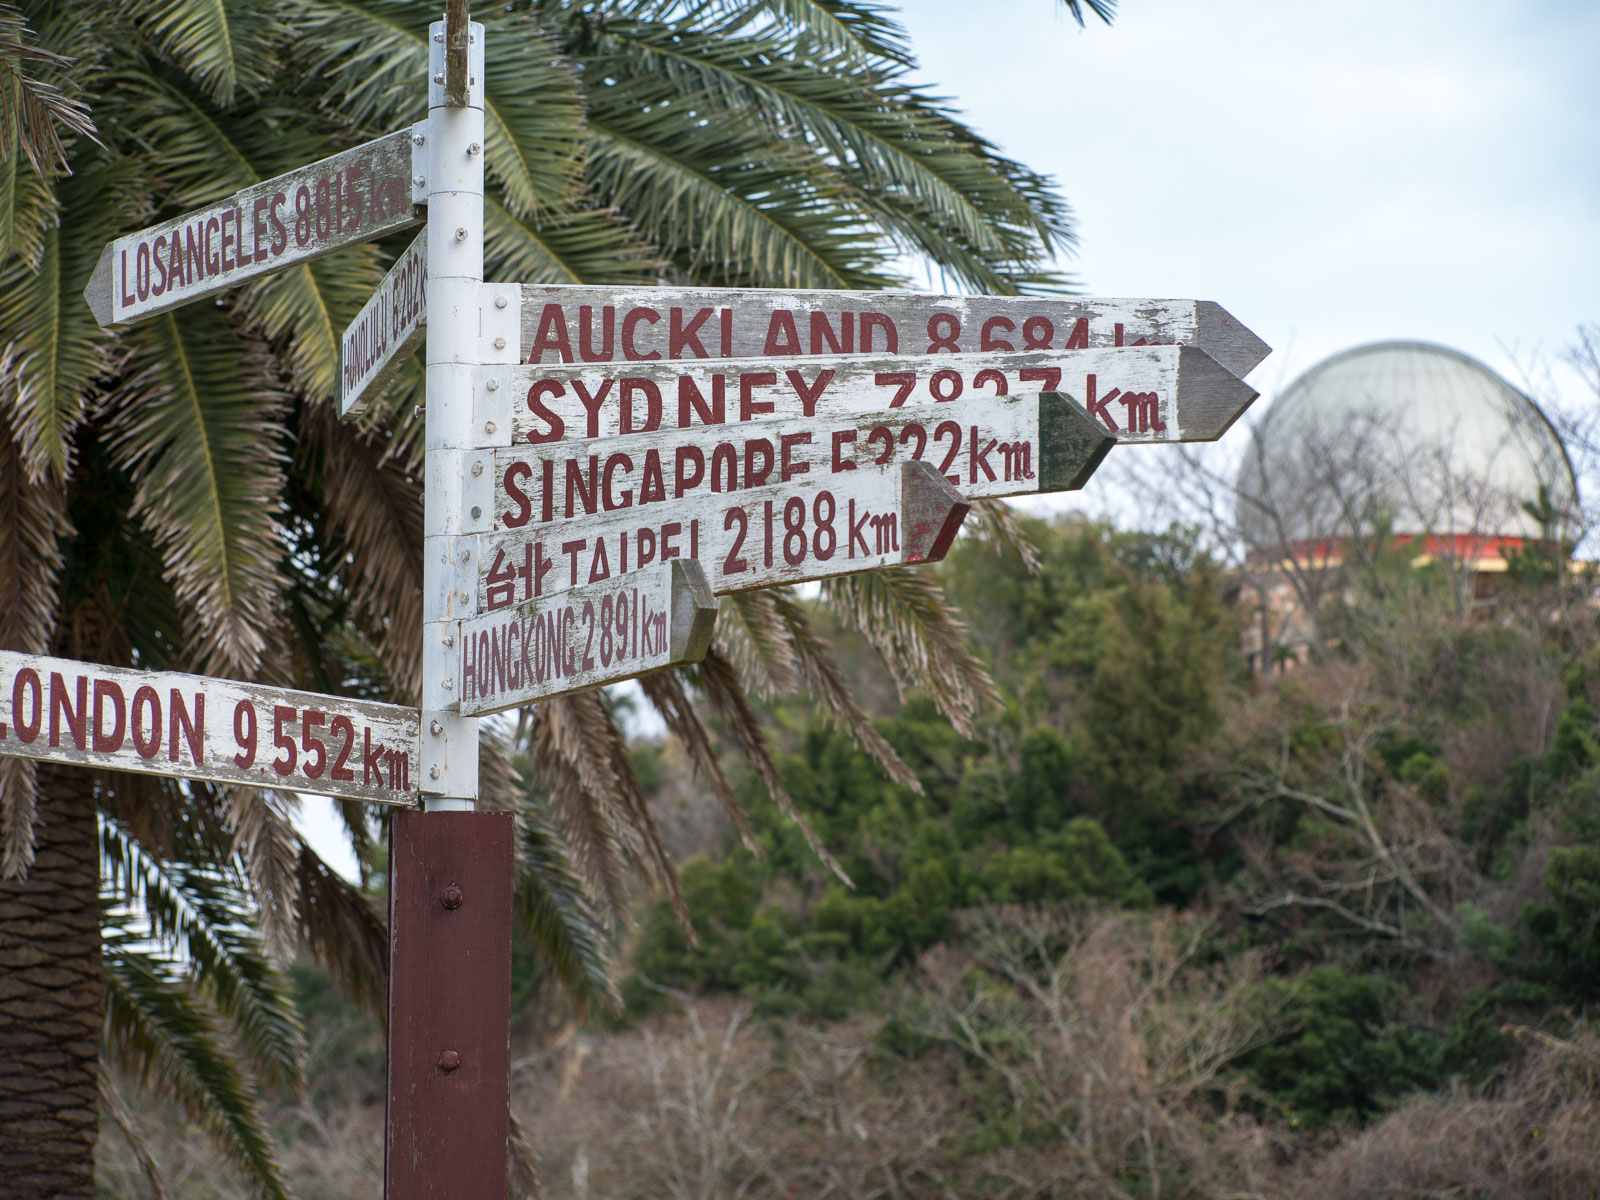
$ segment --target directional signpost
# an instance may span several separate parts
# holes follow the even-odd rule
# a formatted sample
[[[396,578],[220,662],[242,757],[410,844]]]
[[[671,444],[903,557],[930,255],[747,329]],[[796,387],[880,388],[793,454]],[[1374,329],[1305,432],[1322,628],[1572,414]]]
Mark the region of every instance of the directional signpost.
[[[364,411],[371,396],[378,394],[423,340],[426,323],[426,233],[420,234],[402,254],[341,338],[341,416],[347,416]]]
[[[413,203],[413,134],[408,128],[238,191],[216,204],[119,238],[105,247],[85,292],[85,299],[102,327],[133,322],[274,272],[420,222],[424,215]]]
[[[256,787],[273,787],[409,806],[415,803],[419,729],[416,709],[186,674],[131,670],[0,650],[0,753],[124,771],[177,776]]]
[[[525,284],[507,291],[520,300],[519,359],[526,362],[611,363],[754,357],[793,358],[829,354],[960,354],[1172,344],[1198,346],[1236,376],[1248,374],[1270,351],[1265,344],[1217,303],[1187,300],[967,296],[901,292],[809,291],[696,288],[609,288]]]
[[[673,666],[700,661],[709,648],[718,606],[697,560],[678,558],[608,574],[601,580],[558,591],[552,588],[509,609],[504,608],[461,622],[458,688],[462,713],[489,714]]]
[[[550,591],[608,579],[612,573],[666,559],[690,556],[702,563],[711,593],[718,595],[829,578],[894,565],[910,565],[941,560],[955,538],[969,507],[963,496],[926,463],[912,461],[889,467],[867,465],[837,485],[821,474],[731,494],[701,493],[652,513],[620,510],[575,522],[560,521],[521,532],[481,536],[461,569],[478,575],[477,601],[482,612],[537,598]]]
[[[413,806],[391,821],[389,1063],[385,1196],[504,1196],[508,1109],[508,1029],[514,833],[509,813],[478,813],[478,718],[701,659],[709,647],[721,595],[943,558],[974,499],[1080,489],[1112,446],[1219,438],[1257,394],[1242,380],[1268,348],[1219,305],[1204,301],[685,288],[560,287],[483,282],[485,29],[468,21],[466,0],[447,0],[445,20],[429,27],[428,119],[107,244],[84,296],[102,326],[132,323],[267,274],[428,220],[342,336],[341,415],[362,414],[408,356],[426,342],[423,682],[416,709],[191,675],[130,670],[0,651],[0,754]]]

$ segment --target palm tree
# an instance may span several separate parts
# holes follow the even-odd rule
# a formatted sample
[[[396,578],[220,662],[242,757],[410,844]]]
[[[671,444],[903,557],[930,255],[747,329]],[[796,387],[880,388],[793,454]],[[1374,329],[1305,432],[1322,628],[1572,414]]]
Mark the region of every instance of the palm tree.
[[[109,237],[413,122],[422,115],[428,0],[160,0],[148,4],[27,2],[0,10],[0,586],[0,647],[118,664],[188,670],[407,702],[420,679],[420,370],[413,364],[359,425],[337,417],[338,338],[404,241],[356,247],[110,335],[97,328],[80,293]],[[1072,239],[1068,212],[1048,181],[1007,159],[904,79],[912,61],[903,35],[877,4],[853,0],[517,0],[487,13],[487,276],[537,282],[871,288],[902,284],[896,264],[919,259],[978,291],[1062,286],[1046,265]],[[254,1103],[252,1075],[294,1081],[299,1037],[266,948],[310,951],[356,996],[382,996],[385,935],[375,907],[298,838],[291,795],[0,760],[0,1152],[17,1195],[90,1195],[101,1047],[117,1063],[173,1089],[204,1113],[267,1195],[283,1191]],[[632,873],[677,895],[675,877],[603,698],[589,693],[528,710],[513,738],[484,747],[482,796],[520,813],[520,911],[556,974],[580,1003],[611,1000],[605,931],[624,918]],[[748,698],[808,689],[898,780],[916,782],[850,695],[840,667],[796,596],[779,590],[730,599],[704,665],[643,686],[739,829],[747,827],[695,704],[709,702],[780,804],[794,814]],[[892,571],[830,583],[824,598],[879,651],[900,686],[928,685],[951,720],[965,726],[993,689],[938,588],[912,571]],[[343,806],[357,857],[371,862],[375,833],[361,805]],[[1013,537],[1003,509],[988,510],[986,529]],[[126,1111],[107,1076],[107,1112]]]

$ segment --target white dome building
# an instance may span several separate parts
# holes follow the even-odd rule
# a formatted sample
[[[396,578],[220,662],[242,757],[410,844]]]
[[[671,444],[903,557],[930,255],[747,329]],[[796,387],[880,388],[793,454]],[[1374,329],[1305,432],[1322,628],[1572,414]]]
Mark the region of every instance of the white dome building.
[[[1238,520],[1246,542],[1255,555],[1336,553],[1337,542],[1387,529],[1404,541],[1427,539],[1426,552],[1451,554],[1494,570],[1505,548],[1551,535],[1524,507],[1545,495],[1564,524],[1577,519],[1577,492],[1573,469],[1555,429],[1534,402],[1479,361],[1445,347],[1415,342],[1382,342],[1356,348],[1325,359],[1292,382],[1255,429],[1237,480]]]
[[[1243,649],[1258,671],[1302,658],[1314,640],[1323,605],[1348,585],[1342,568],[1355,548],[1371,548],[1380,537],[1389,545],[1409,546],[1449,569],[1463,612],[1492,600],[1496,575],[1507,568],[1507,553],[1528,542],[1573,536],[1579,512],[1574,470],[1554,427],[1534,402],[1483,364],[1447,347],[1415,342],[1382,342],[1335,354],[1304,373],[1279,396],[1254,431],[1236,482],[1237,527],[1250,559],[1239,597],[1258,614],[1245,631]],[[1527,510],[1547,503],[1544,522]]]

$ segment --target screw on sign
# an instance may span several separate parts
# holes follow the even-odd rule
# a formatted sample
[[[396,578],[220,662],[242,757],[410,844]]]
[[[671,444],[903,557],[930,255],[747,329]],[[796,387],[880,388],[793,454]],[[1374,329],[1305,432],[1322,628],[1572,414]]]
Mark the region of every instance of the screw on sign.
[[[470,714],[492,713],[676,665],[700,661],[709,647],[718,608],[700,564],[691,558],[676,558],[609,574],[605,579],[528,597],[514,607],[498,604],[489,614],[461,622],[459,687],[460,711]]]
[[[521,358],[528,362],[592,363],[845,354],[955,354],[1082,349],[1153,344],[1184,344],[1201,348],[1232,374],[1242,377],[1262,361],[1270,348],[1214,302],[1189,300],[946,295],[902,292],[812,291],[694,288],[627,288],[522,285]]]
[[[718,595],[861,572],[886,566],[939,561],[952,543],[969,508],[966,500],[926,462],[907,462],[892,466],[868,465],[836,481],[815,475],[728,495],[698,494],[653,513],[619,510],[572,523],[477,538],[478,608],[485,613],[569,588],[598,583],[651,563],[688,556],[703,566],[712,593]]]
[[[221,290],[422,221],[422,212],[411,203],[412,131],[405,129],[241,190],[224,201],[116,239],[105,247],[83,295],[102,327],[136,321]]]
[[[122,770],[317,793],[409,806],[415,801],[418,757],[418,712],[414,709],[186,674],[134,670],[0,651],[0,753]]]
[[[830,356],[789,367],[754,358],[703,363],[645,362],[606,367],[549,365],[480,368],[477,374],[485,405],[509,407],[514,445],[737,424],[769,418],[802,422],[852,419],[898,409],[930,413],[963,397],[994,399],[1057,390],[1078,403],[1120,441],[1159,442],[1215,440],[1258,395],[1195,346],[1146,346],[1070,351],[1011,352],[954,358]]]

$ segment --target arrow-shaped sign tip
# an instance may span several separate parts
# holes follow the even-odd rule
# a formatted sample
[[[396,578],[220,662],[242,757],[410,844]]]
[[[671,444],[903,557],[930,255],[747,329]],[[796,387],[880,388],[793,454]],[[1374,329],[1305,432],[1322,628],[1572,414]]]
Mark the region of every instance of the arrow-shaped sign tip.
[[[1039,399],[1039,492],[1071,491],[1082,489],[1116,441],[1106,428],[1067,396],[1058,392],[1043,392]]]
[[[1178,392],[1185,440],[1217,440],[1257,397],[1259,393],[1198,347],[1185,346],[1180,349],[1178,376]]]
[[[909,564],[942,560],[953,542],[970,507],[960,493],[926,461],[915,460],[901,464],[901,489],[902,561]]]
[[[1211,301],[1196,301],[1197,340],[1219,363],[1236,376],[1243,377],[1271,353],[1271,347],[1219,304]]]
[[[112,247],[108,242],[104,247],[83,292],[84,299],[101,328],[109,327],[112,320],[112,283],[113,254]]]
[[[670,646],[674,664],[687,664],[701,661],[709,650],[718,611],[718,604],[701,564],[693,559],[673,559],[672,564],[672,590]]]

